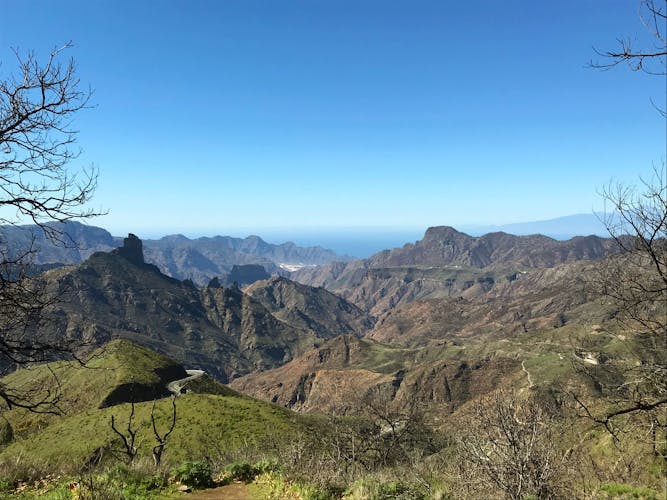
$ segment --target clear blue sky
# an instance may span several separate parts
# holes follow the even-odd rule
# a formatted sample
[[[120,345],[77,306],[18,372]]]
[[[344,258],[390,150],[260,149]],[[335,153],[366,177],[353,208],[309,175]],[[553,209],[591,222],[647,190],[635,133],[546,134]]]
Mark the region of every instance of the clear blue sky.
[[[631,183],[665,158],[665,122],[649,102],[665,103],[665,78],[631,72],[624,66],[605,72],[585,67],[599,49],[615,48],[617,36],[646,38],[637,16],[638,0],[488,1],[350,1],[342,0],[272,1],[1,1],[3,23],[0,32],[1,76],[14,68],[10,46],[46,55],[51,48],[71,40],[80,79],[94,89],[94,108],[81,113],[75,121],[83,153],[74,167],[94,163],[101,171],[95,203],[110,213],[92,222],[119,234],[132,231],[144,236],[180,232],[190,235],[256,233],[278,228],[325,230],[344,227],[423,228],[432,225],[495,224],[545,219],[601,208],[597,191],[612,178]]]

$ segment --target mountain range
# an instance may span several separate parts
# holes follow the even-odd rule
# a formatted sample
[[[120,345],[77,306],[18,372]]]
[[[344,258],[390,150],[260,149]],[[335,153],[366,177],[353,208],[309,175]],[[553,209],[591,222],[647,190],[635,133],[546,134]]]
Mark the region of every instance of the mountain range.
[[[590,213],[588,214],[577,214],[559,217],[553,219],[496,225],[461,225],[459,229],[476,236],[498,231],[519,235],[542,234],[557,239],[568,239],[580,235],[587,235],[608,236],[608,231],[605,225],[605,218],[609,215]]]
[[[477,423],[475,415],[498,390],[529,400],[539,400],[552,415],[566,414],[564,399],[571,393],[590,405],[599,404],[607,387],[620,387],[647,356],[645,347],[617,322],[618,308],[595,290],[596,276],[611,262],[624,258],[616,241],[593,236],[557,240],[541,235],[518,236],[497,232],[475,237],[446,226],[428,228],[421,240],[358,260],[336,261],[272,273],[261,264],[232,262],[226,275],[217,275],[196,256],[215,251],[215,240],[227,249],[235,245],[232,255],[268,259],[317,258],[318,252],[286,247],[274,248],[257,240],[204,239],[205,246],[180,237],[162,239],[164,266],[177,255],[186,255],[171,272],[193,277],[200,269],[199,280],[174,278],[144,256],[150,253],[141,240],[132,234],[120,242],[101,231],[92,236],[79,226],[72,239],[88,242],[87,250],[65,249],[61,255],[76,261],[43,270],[27,282],[46,293],[46,306],[17,335],[39,333],[41,340],[70,340],[87,356],[95,346],[108,346],[93,353],[92,363],[122,363],[112,372],[74,373],[66,362],[21,369],[0,380],[0,388],[22,387],[51,395],[49,373],[67,374],[62,385],[71,398],[62,400],[74,414],[57,423],[42,417],[32,420],[14,410],[0,426],[0,466],[19,453],[35,463],[47,456],[51,461],[67,454],[83,468],[116,442],[108,427],[109,415],[131,415],[136,401],[138,422],[149,431],[154,408],[159,407],[162,415],[169,411],[166,401],[139,403],[167,395],[165,384],[201,369],[210,377],[183,387],[187,403],[180,402],[175,440],[201,456],[211,457],[211,432],[237,450],[235,426],[258,421],[246,440],[261,435],[262,445],[276,451],[272,426],[281,421],[289,449],[298,453],[304,435],[327,436],[334,441],[317,441],[316,447],[328,446],[353,426],[362,426],[351,442],[356,455],[361,437],[368,435],[369,415],[380,443],[414,418],[442,436],[461,436]],[[566,446],[595,450],[607,439],[577,420]],[[61,442],[79,433],[82,428],[87,445],[74,455]],[[440,448],[419,448],[437,460],[434,449],[454,450],[454,443]],[[616,468],[593,466],[614,479]],[[224,418],[207,416],[238,407]],[[109,349],[119,350],[117,357],[108,359]],[[180,448],[177,457],[190,456]]]
[[[225,278],[233,269],[234,265],[260,264],[269,273],[285,273],[302,267],[322,264],[333,261],[346,261],[351,259],[318,246],[300,247],[290,242],[275,245],[268,243],[257,236],[249,236],[245,238],[235,238],[227,236],[203,237],[192,240],[180,235],[171,235],[155,240],[145,240],[143,246],[147,262],[154,264],[165,274],[180,280],[188,279],[204,287],[212,278]],[[48,223],[43,228],[35,225],[17,226],[0,226],[0,242],[7,246],[10,254],[20,254],[29,248],[33,249],[32,263],[37,265],[74,264],[81,262],[97,251],[108,252],[122,245],[123,238],[113,236],[104,229],[72,221],[65,223]]]
[[[613,240],[595,236],[577,237],[562,242],[542,235],[518,236],[500,232],[473,237],[446,226],[429,228],[422,239],[413,244],[407,244],[400,248],[382,251],[366,259],[347,262],[336,262],[321,266],[301,269],[290,274],[291,279],[312,286],[321,286],[338,294],[377,317],[398,306],[418,299],[483,295],[497,284],[516,281],[534,269],[548,268],[569,262],[599,259],[618,251],[618,244]]]
[[[42,335],[84,341],[88,344],[100,345],[114,338],[127,338],[171,357],[192,367],[204,369],[223,382],[247,372],[277,366],[330,337],[348,333],[354,328],[371,324],[364,314],[352,305],[324,290],[313,290],[308,286],[293,284],[289,298],[281,298],[280,307],[264,299],[271,294],[262,292],[259,284],[253,289],[274,311],[281,310],[281,314],[273,314],[261,301],[233,286],[225,288],[214,284],[200,289],[190,280],[181,281],[163,274],[155,265],[144,262],[142,241],[130,234],[121,247],[110,252],[96,252],[81,264],[60,267],[48,271],[35,278],[45,283],[43,287],[57,299],[45,314],[47,319],[39,327]],[[310,307],[312,300],[303,297],[310,294],[317,295],[317,303],[337,305],[334,313],[325,307]],[[275,282],[266,284],[275,288]]]
[[[542,236],[515,236],[497,232],[476,238],[447,227],[429,228],[421,241],[373,255],[369,259],[313,266],[282,276],[265,277],[243,288],[213,278],[205,287],[165,275],[156,265],[145,261],[142,241],[130,234],[121,246],[109,252],[94,252],[84,262],[50,269],[37,277],[58,300],[46,312],[48,319],[39,326],[43,334],[99,345],[115,338],[126,338],[171,357],[189,367],[203,369],[222,382],[233,381],[237,389],[292,406],[307,399],[314,378],[312,360],[348,359],[350,348],[374,353],[371,365],[346,361],[345,369],[366,370],[360,378],[384,384],[398,373],[412,377],[430,367],[432,377],[445,368],[451,379],[451,362],[443,363],[442,356],[431,356],[423,347],[442,349],[483,339],[495,341],[523,333],[604,322],[607,312],[584,287],[586,278],[595,268],[594,261],[617,252],[615,241],[591,236],[558,241]],[[279,380],[284,370],[294,377],[283,381],[279,393],[261,394],[262,380]],[[514,366],[511,356],[502,355],[498,366]],[[334,378],[348,376],[331,369],[330,360],[323,365]],[[423,361],[416,365],[406,354],[406,348]],[[462,362],[474,367],[480,360],[470,359]],[[448,378],[450,397],[455,384]],[[250,247],[264,246],[251,240]]]

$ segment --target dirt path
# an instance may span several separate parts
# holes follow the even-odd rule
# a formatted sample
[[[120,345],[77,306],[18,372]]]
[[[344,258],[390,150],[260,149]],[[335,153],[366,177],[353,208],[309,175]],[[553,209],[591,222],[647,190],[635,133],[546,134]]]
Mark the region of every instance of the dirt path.
[[[531,376],[529,372],[526,368],[524,363],[526,362],[524,361],[522,361],[521,366],[522,366],[522,370],[526,373],[529,386],[528,387],[529,389],[533,387],[534,386]]]
[[[242,483],[233,483],[228,485],[208,490],[200,491],[189,494],[183,494],[182,497],[185,500],[250,500],[250,496],[246,485]]]

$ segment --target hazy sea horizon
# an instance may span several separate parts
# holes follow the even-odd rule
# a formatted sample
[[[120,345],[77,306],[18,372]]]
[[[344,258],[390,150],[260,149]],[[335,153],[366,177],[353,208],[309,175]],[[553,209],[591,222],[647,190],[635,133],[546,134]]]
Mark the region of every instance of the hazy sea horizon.
[[[278,244],[290,241],[299,246],[307,247],[316,246],[331,250],[342,256],[358,258],[366,258],[382,250],[401,247],[407,243],[413,243],[423,237],[424,230],[402,230],[381,232],[371,231],[333,232],[270,234],[257,234],[269,243]]]
[[[211,237],[216,235],[243,238],[252,235],[258,236],[268,243],[281,244],[290,241],[302,247],[317,246],[331,250],[342,256],[358,258],[366,258],[382,250],[397,248],[422,239],[427,228],[355,227],[348,228],[340,227],[306,228],[232,228],[197,232],[191,231],[176,231],[159,233],[155,231],[149,231],[138,234],[145,239],[159,239],[169,234],[183,234],[187,237],[193,239],[205,236]],[[517,235],[540,234],[559,240],[565,240],[578,235],[583,236],[591,235],[608,236],[600,219],[593,214],[576,214],[548,220],[496,225],[478,225],[470,224],[454,225],[455,229],[471,236],[477,237],[491,232],[502,231]]]

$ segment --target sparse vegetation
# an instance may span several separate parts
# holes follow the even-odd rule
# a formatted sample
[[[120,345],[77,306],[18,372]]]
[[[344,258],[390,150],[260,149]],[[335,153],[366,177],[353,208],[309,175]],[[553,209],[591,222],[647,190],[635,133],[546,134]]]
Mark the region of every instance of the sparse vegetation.
[[[218,487],[263,498],[331,500],[495,498],[518,500],[664,499],[667,456],[667,176],[664,163],[637,188],[613,181],[601,193],[610,211],[602,219],[611,237],[577,236],[565,241],[537,234],[517,236],[497,231],[474,237],[447,226],[429,227],[421,240],[362,259],[342,259],[321,248],[300,248],[291,243],[271,245],[257,237],[189,239],[175,234],[146,246],[131,233],[120,248],[112,234],[73,221],[95,215],[88,203],[97,183],[96,170],[72,171],[77,133],[70,120],[87,106],[91,91],[81,90],[73,61],[60,63],[69,43],[43,60],[16,50],[17,75],[0,76],[0,374],[0,497],[19,499],[138,500],[182,498],[183,492]],[[640,48],[621,38],[619,50],[602,53],[605,68],[628,62],[631,68],[665,76],[665,0],[641,0],[640,11],[655,48]],[[512,152],[523,134],[499,135],[497,143]],[[406,76],[393,58],[397,88],[423,80]],[[250,186],[240,210],[256,212],[255,186]],[[88,242],[85,252],[72,255],[56,245]],[[331,39],[300,54],[307,58],[329,50]],[[519,177],[507,191],[518,197],[529,193]],[[278,122],[285,117],[269,93],[265,100]],[[374,26],[369,46],[385,46]],[[178,146],[190,153],[189,129]],[[436,110],[421,117],[439,127]],[[400,57],[414,48],[398,39]],[[368,125],[366,107],[353,125]],[[310,114],[296,113],[296,122],[311,123]],[[557,116],[549,121],[549,138],[560,122]],[[350,34],[344,25],[327,35]],[[402,20],[388,11],[381,21]],[[599,142],[580,140],[588,148],[599,148]],[[540,133],[524,136],[540,145]],[[443,193],[458,193],[455,182]],[[287,50],[268,51],[280,59]],[[437,158],[429,147],[423,159]],[[508,9],[491,9],[500,18]],[[104,238],[86,238],[97,230]]]
[[[202,460],[196,461],[187,461],[175,468],[171,470],[170,474],[178,481],[188,486],[196,488],[205,488],[210,487],[214,484],[211,467],[209,463]]]

